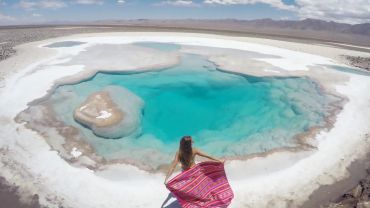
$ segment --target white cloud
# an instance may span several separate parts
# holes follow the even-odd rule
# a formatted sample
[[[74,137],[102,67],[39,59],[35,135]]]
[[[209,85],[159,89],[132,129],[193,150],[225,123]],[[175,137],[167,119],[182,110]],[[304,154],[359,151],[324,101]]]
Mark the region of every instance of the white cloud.
[[[207,4],[233,5],[240,4],[255,4],[260,3],[267,4],[273,7],[284,10],[288,10],[296,13],[301,19],[307,18],[320,19],[324,20],[340,22],[353,24],[360,23],[370,23],[370,0],[295,0],[295,5],[289,5],[285,4],[282,0],[204,0],[203,2]]]
[[[370,23],[370,4],[369,0],[307,0],[296,0],[298,16],[302,18],[310,18],[341,22],[354,24],[355,23]]]
[[[23,0],[19,2],[19,6],[24,9],[34,9],[34,7],[37,7],[37,3],[32,1],[25,1]]]
[[[11,16],[10,16],[0,13],[0,22],[3,22],[14,21],[17,19],[15,18]]]
[[[120,4],[124,4],[125,2],[125,0],[117,0],[117,3]]]
[[[42,0],[44,1],[40,1],[40,3],[41,7],[46,8],[61,8],[66,6],[66,5],[63,1],[55,0]]]
[[[40,8],[47,9],[56,9],[66,7],[66,5],[63,1],[57,0],[41,0],[37,1],[21,0],[18,5],[22,8],[28,10],[32,10]]]
[[[296,6],[284,4],[282,1],[283,0],[204,0],[204,3],[209,4],[214,4],[229,5],[246,4],[255,4],[259,3],[266,4],[279,9],[288,10],[294,10]]]
[[[35,17],[42,17],[44,15],[37,13],[33,13],[32,16]]]
[[[102,5],[104,2],[103,0],[76,0],[75,3],[79,4],[83,4],[87,5],[94,4]]]
[[[165,0],[167,1],[163,1],[155,5],[165,5],[180,6],[197,6],[197,4],[196,4],[191,0]]]

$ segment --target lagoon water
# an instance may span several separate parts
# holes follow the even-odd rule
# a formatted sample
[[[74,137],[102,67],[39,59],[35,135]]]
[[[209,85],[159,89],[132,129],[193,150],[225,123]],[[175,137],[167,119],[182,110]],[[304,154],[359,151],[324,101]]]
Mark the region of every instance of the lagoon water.
[[[284,78],[270,77],[256,77],[225,72],[219,69],[205,58],[197,55],[183,54],[181,63],[173,67],[142,72],[108,73],[99,73],[90,79],[76,84],[59,86],[50,98],[57,116],[68,125],[74,126],[80,129],[86,140],[96,149],[97,153],[108,159],[120,159],[155,169],[162,164],[168,163],[177,149],[179,140],[184,135],[191,135],[194,139],[197,147],[211,154],[219,156],[242,156],[253,153],[260,153],[276,148],[297,145],[294,136],[307,131],[312,127],[324,125],[324,119],[328,114],[330,96],[322,92],[316,83],[305,77],[288,77]],[[110,85],[118,86],[129,90],[141,98],[144,102],[141,121],[136,131],[130,135],[120,139],[107,139],[94,135],[91,130],[80,125],[73,118],[73,110],[83,102],[87,96]]]
[[[167,43],[149,42],[137,42],[133,45],[144,47],[155,49],[166,52],[178,51],[181,47],[180,45],[172,43]]]

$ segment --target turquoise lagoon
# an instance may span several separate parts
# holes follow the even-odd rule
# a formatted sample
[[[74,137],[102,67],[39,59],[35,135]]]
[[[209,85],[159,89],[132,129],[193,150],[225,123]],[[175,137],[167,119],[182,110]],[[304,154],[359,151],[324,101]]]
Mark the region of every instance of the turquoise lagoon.
[[[256,77],[226,72],[218,68],[204,57],[196,55],[183,54],[180,64],[173,67],[141,72],[109,73],[98,73],[90,79],[76,84],[59,86],[50,97],[57,117],[68,125],[74,126],[80,129],[83,136],[95,149],[98,154],[108,159],[120,159],[155,168],[162,164],[168,163],[177,149],[180,138],[185,135],[191,135],[195,141],[195,146],[213,155],[229,157],[247,155],[253,153],[259,153],[282,147],[292,147],[297,146],[297,142],[294,138],[299,134],[310,130],[310,128],[325,125],[325,119],[328,115],[333,97],[324,93],[315,82],[308,78],[302,77]],[[90,94],[112,85],[127,89],[141,98],[144,102],[141,121],[135,132],[128,136],[116,139],[107,139],[94,135],[91,130],[77,123],[73,118],[73,110],[81,104]]]

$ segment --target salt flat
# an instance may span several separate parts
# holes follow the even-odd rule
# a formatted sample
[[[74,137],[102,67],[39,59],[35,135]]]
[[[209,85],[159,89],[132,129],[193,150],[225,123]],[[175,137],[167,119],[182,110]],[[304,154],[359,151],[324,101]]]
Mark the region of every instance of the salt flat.
[[[253,157],[247,160],[235,160],[226,162],[226,169],[235,197],[231,207],[298,207],[306,201],[312,192],[322,185],[331,184],[348,176],[347,168],[353,161],[363,158],[370,150],[369,132],[370,122],[370,76],[342,72],[332,69],[331,66],[348,67],[340,63],[340,54],[366,54],[364,53],[322,46],[254,38],[235,37],[201,34],[177,33],[102,33],[93,34],[76,35],[30,43],[18,46],[18,54],[0,63],[0,68],[4,69],[6,78],[2,82],[0,106],[1,111],[0,124],[1,176],[20,187],[21,191],[39,192],[41,204],[50,207],[57,207],[61,204],[66,207],[139,207],[159,207],[167,196],[168,192],[163,184],[164,177],[163,173],[149,173],[132,166],[124,164],[110,165],[94,171],[85,167],[73,166],[59,156],[57,151],[52,151],[41,135],[14,121],[18,113],[27,108],[27,104],[35,99],[45,96],[56,82],[78,80],[96,73],[96,68],[86,68],[81,62],[71,66],[67,70],[54,64],[70,61],[70,56],[75,56],[83,52],[85,47],[101,44],[121,44],[139,41],[169,42],[189,45],[244,50],[276,56],[280,58],[260,58],[263,64],[279,68],[279,73],[300,76],[311,76],[316,79],[328,90],[346,97],[347,101],[337,116],[330,131],[322,131],[310,140],[316,149],[294,152],[280,151],[261,157]],[[41,47],[58,41],[79,41],[88,43],[71,48],[50,49]],[[231,63],[224,59],[215,59],[221,62],[226,70],[242,73],[240,64],[247,64],[242,61]],[[153,65],[153,60],[148,52],[146,61],[131,59],[131,66],[142,64]],[[163,64],[172,64],[176,62],[176,55],[169,59],[163,58]],[[277,72],[264,71],[262,75],[273,75]],[[212,54],[208,54],[212,59]]]

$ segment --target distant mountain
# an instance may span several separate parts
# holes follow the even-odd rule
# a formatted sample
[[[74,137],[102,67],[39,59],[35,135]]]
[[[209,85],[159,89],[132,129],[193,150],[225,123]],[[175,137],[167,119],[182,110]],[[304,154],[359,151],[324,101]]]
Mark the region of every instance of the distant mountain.
[[[353,34],[364,35],[370,35],[370,23],[360,24],[350,25],[352,24],[339,23],[331,21],[330,22],[316,19],[292,20],[278,20],[268,19],[246,20],[231,19],[211,20],[188,19],[184,20],[161,20],[139,19],[134,20],[114,20],[94,21],[94,23],[102,23],[107,24],[111,23],[117,25],[117,24],[122,25],[152,26],[175,27],[199,27],[203,26],[208,29],[212,26],[216,29],[219,28],[241,29],[245,28],[266,29],[278,29],[301,30],[318,31]]]
[[[268,27],[273,28],[302,30],[325,31],[329,31],[343,33],[350,33],[362,35],[370,35],[370,23],[360,24],[350,25],[352,24],[339,23],[331,21],[329,22],[321,20],[313,19],[306,19],[299,21],[280,20],[264,19],[258,20],[242,21],[240,22],[250,26],[259,27]]]
[[[269,38],[276,39],[293,39],[305,42],[310,40],[328,42],[337,42],[345,44],[351,44],[370,47],[370,23],[360,24],[354,24],[354,25],[314,19],[307,19],[294,21],[292,20],[281,20],[265,19],[249,20],[227,19],[212,20],[200,19],[181,19],[177,20],[165,19],[143,19],[121,20],[111,19],[113,20],[102,20],[83,22],[72,22],[68,21],[43,23],[38,25],[8,26],[2,26],[1,28],[39,27],[68,26],[113,26],[117,28],[122,28],[116,30],[127,31],[137,30],[142,31],[168,31],[212,33],[234,35]]]

